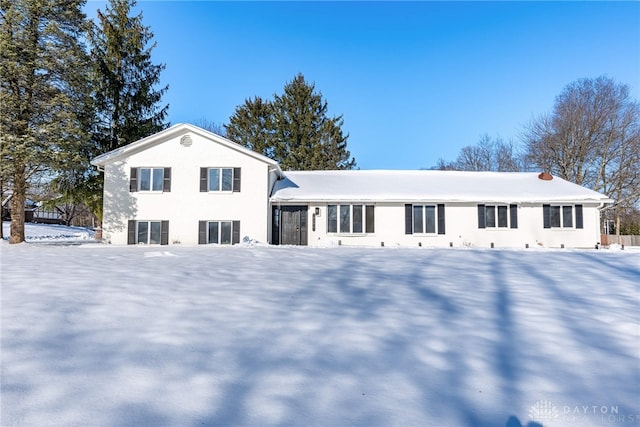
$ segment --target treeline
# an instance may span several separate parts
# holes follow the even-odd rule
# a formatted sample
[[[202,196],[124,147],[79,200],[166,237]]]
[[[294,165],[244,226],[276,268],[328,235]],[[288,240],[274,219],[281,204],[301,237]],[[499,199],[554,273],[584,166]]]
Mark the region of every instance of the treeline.
[[[567,180],[605,194],[615,200],[615,205],[602,216],[615,222],[614,231],[623,234],[640,234],[639,210],[640,198],[640,103],[631,97],[629,86],[617,83],[606,75],[596,78],[584,78],[568,84],[556,98],[552,111],[533,120],[524,127],[520,143],[490,137],[486,135],[482,136],[477,144],[463,147],[454,161],[441,160],[430,169],[486,171],[546,171]]]
[[[102,209],[102,176],[89,163],[93,157],[166,128],[168,105],[163,105],[161,100],[168,87],[160,85],[160,75],[165,66],[151,61],[153,33],[142,22],[142,14],[130,15],[136,0],[111,0],[103,11],[98,10],[98,22],[88,20],[82,10],[84,0],[68,0],[64,2],[53,0],[0,0],[0,180],[0,190],[9,189],[11,196],[11,244],[24,241],[24,209],[27,195],[37,188],[40,197],[62,206],[85,205],[100,220]]]
[[[81,205],[101,222],[103,175],[89,164],[92,158],[168,128],[167,114],[169,106],[161,101],[169,86],[160,84],[160,76],[166,65],[152,62],[153,32],[142,22],[142,14],[132,15],[136,0],[110,0],[104,10],[99,10],[96,23],[87,19],[82,10],[85,0],[58,1],[54,0],[0,0],[0,191],[2,195],[11,193],[11,244],[24,241],[24,208],[28,194],[47,201],[49,206],[62,212],[68,221]],[[329,117],[327,103],[319,92],[299,74],[273,100],[247,99],[223,128],[202,118],[204,127],[229,136],[236,141],[278,161],[284,169],[349,169],[355,167],[355,160],[347,149],[348,136],[342,133],[343,116]]]
[[[11,193],[11,244],[24,241],[24,206],[30,190],[56,207],[82,206],[101,221],[103,176],[88,163],[92,158],[160,131],[168,127],[167,115],[169,106],[161,100],[168,89],[159,79],[166,65],[152,62],[152,53],[155,46],[151,29],[143,24],[142,14],[132,15],[136,0],[110,0],[95,22],[87,19],[82,10],[85,0],[0,0],[0,194]],[[637,216],[640,199],[640,115],[638,102],[630,97],[628,86],[617,83],[605,76],[593,79],[582,79],[568,85],[556,99],[553,110],[528,123],[519,143],[483,136],[477,144],[464,147],[454,161],[439,160],[433,169],[504,171],[544,170],[568,180],[604,193],[615,199],[616,230],[629,233],[638,222],[625,220]],[[198,124],[278,161],[283,169],[353,169],[357,164],[347,148],[348,134],[342,133],[343,116],[328,116],[328,105],[314,85],[298,74],[270,99],[247,98],[223,126],[202,118]]]

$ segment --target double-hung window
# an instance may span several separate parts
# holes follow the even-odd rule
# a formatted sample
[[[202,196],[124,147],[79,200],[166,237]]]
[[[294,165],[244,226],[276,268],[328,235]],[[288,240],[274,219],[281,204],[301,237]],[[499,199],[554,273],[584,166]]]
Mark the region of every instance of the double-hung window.
[[[152,244],[160,244],[161,225],[161,221],[138,221],[137,226],[137,243]]]
[[[240,192],[240,168],[220,167],[213,167],[211,168],[200,168],[200,192]]]
[[[214,244],[227,245],[239,243],[240,229],[240,221],[226,221],[199,221],[199,244]]]
[[[232,191],[233,175],[233,168],[210,168],[208,171],[208,191]]]
[[[413,205],[413,234],[436,234],[436,205]]]
[[[405,204],[405,234],[445,234],[445,208],[444,204]]]
[[[572,228],[583,229],[583,212],[582,205],[543,205],[543,222],[544,228]],[[575,217],[574,214],[574,209],[575,211]]]
[[[510,205],[490,205],[478,204],[478,228],[517,228],[517,205],[514,204]]]
[[[139,167],[137,168],[131,168],[130,175],[130,192],[171,192],[171,168],[157,167]]]
[[[327,229],[328,233],[338,233],[345,234],[349,233],[353,234],[374,233],[375,216],[374,205],[350,204],[342,204],[338,205],[327,205]]]

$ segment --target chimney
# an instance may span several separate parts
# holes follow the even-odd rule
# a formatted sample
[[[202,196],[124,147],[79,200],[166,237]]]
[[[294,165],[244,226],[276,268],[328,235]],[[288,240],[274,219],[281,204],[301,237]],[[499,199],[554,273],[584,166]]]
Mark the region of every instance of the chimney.
[[[542,180],[549,181],[553,179],[553,177],[550,173],[546,172],[543,172],[538,175],[538,178]]]

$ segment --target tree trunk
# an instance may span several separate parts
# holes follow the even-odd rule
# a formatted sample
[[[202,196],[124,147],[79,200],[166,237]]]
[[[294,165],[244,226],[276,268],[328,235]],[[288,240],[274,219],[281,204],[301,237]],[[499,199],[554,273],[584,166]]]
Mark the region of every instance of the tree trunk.
[[[21,165],[15,165],[13,188],[13,193],[11,199],[11,226],[9,243],[13,244],[25,242],[25,213],[26,191],[25,167]]]
[[[4,220],[4,207],[1,205],[2,199],[4,195],[4,189],[3,184],[4,184],[2,180],[0,180],[0,240],[4,240],[3,222],[4,224],[3,218]]]
[[[616,219],[616,231],[617,243],[620,244],[621,244],[620,230],[621,216],[619,212],[619,209],[616,208],[615,213]]]

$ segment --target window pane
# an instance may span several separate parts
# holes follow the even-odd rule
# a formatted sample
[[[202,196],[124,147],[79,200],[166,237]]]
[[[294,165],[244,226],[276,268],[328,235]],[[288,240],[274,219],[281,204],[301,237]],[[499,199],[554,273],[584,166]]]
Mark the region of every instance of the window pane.
[[[507,227],[507,206],[498,206],[498,227]]]
[[[354,205],[353,208],[353,233],[362,233],[363,229],[363,206],[359,205]]]
[[[148,243],[148,222],[138,222],[138,224],[137,243]]]
[[[486,227],[494,227],[496,226],[495,221],[495,206],[486,206],[485,213],[485,221]]]
[[[573,227],[573,221],[572,206],[563,206],[562,209],[562,213],[563,227],[567,227],[569,228]]]
[[[212,168],[213,169],[209,169],[209,188],[208,186],[209,191],[219,191],[220,189],[220,169]]]
[[[208,243],[212,243],[216,244],[219,243],[219,223],[217,222],[209,222],[208,225],[208,230],[209,234],[208,239]]]
[[[231,244],[232,228],[232,223],[230,222],[220,222],[221,226],[220,241],[221,244]]]
[[[340,227],[339,231],[342,233],[349,233],[350,231],[350,205],[340,205],[339,209],[340,219]]]
[[[560,206],[551,206],[550,209],[550,217],[551,227],[560,227]]]
[[[222,191],[232,191],[233,187],[233,169],[228,168],[230,169],[222,169]]]
[[[157,221],[153,221],[155,222],[150,222],[150,236],[149,243],[152,244],[160,244],[161,238],[161,222]]]
[[[152,191],[163,191],[164,169],[162,168],[155,168],[151,170],[153,171],[152,179]]]
[[[367,205],[366,208],[366,232],[369,233],[374,233],[375,228],[374,227],[375,222],[374,209],[375,207],[372,205]]]
[[[139,179],[140,185],[139,187],[140,191],[150,191],[151,187],[151,170],[148,168],[141,168],[140,171],[140,175]]]
[[[328,205],[327,211],[328,221],[328,231],[329,233],[333,233],[337,232],[337,206],[335,205]]]
[[[424,231],[423,218],[423,206],[413,206],[413,232],[416,233],[423,233]]]
[[[435,233],[436,231],[435,206],[425,206],[426,229],[426,233]]]

